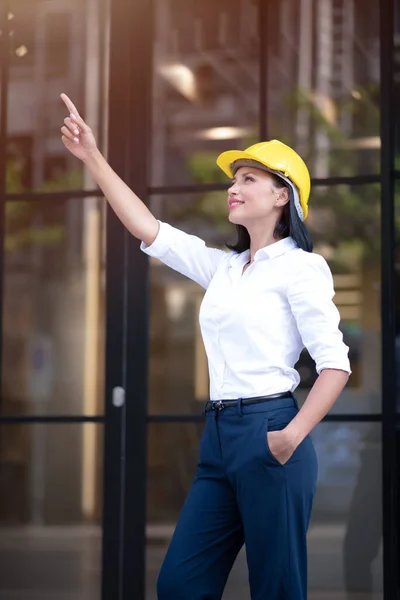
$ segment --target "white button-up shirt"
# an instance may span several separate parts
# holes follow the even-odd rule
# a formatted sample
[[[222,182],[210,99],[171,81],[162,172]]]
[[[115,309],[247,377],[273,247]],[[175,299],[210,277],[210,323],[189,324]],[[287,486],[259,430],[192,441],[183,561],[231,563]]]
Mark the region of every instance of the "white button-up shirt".
[[[200,310],[200,326],[208,360],[210,380],[210,399],[215,400],[252,397],[295,390],[301,379],[294,367],[304,346],[316,363],[317,374],[326,368],[339,369],[351,373],[348,357],[348,351],[339,328],[340,315],[333,301],[334,291],[330,269],[322,256],[301,250],[290,237],[276,242],[256,252],[253,264],[243,272],[243,268],[250,258],[250,250],[240,254],[207,247],[203,240],[161,222],[157,239],[149,246],[140,244],[143,251],[196,282],[206,289]]]

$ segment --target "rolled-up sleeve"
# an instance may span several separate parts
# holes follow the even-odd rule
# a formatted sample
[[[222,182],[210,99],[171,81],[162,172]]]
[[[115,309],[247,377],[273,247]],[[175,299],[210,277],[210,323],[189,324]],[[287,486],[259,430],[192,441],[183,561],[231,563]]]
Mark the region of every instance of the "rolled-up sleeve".
[[[343,335],[339,328],[340,318],[339,312],[333,301],[334,293],[334,288],[332,275],[328,265],[323,257],[317,254],[309,253],[303,253],[301,262],[296,269],[296,275],[288,283],[287,293],[291,309],[296,321],[297,327],[303,342],[316,364],[316,370],[318,374],[324,369],[339,369],[351,374],[351,370],[348,355],[349,347],[343,343]]]
[[[186,233],[166,223],[159,221],[160,226],[158,234],[153,243],[148,247],[143,241],[140,247],[142,251],[149,255],[158,259],[168,266],[196,282],[204,288],[207,288],[217,269],[222,260],[228,255],[225,251],[218,249],[207,247],[204,241],[197,237]]]

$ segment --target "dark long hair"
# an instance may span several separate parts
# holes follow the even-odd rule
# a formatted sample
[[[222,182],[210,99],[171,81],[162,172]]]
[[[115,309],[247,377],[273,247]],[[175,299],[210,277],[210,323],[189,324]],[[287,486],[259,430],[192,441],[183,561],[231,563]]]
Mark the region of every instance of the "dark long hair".
[[[289,184],[288,186],[278,175],[270,174],[273,178],[275,187],[279,189],[287,188],[289,195],[289,202],[285,205],[280,219],[277,223],[274,232],[274,238],[279,239],[291,236],[299,248],[309,252],[313,252],[313,244],[312,239],[306,227],[300,218],[295,207],[294,202],[293,192]],[[240,253],[250,248],[250,236],[246,228],[242,225],[236,225],[238,237],[236,244],[230,244],[226,243],[227,247],[232,250]]]

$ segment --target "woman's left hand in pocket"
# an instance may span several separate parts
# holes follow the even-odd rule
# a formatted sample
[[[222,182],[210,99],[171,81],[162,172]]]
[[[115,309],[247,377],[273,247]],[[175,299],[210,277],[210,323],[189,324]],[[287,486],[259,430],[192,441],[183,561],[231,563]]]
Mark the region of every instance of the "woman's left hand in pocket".
[[[283,465],[288,461],[294,452],[296,448],[296,444],[291,434],[287,432],[288,431],[284,429],[279,431],[269,431],[267,434],[267,440],[270,451],[276,460]]]

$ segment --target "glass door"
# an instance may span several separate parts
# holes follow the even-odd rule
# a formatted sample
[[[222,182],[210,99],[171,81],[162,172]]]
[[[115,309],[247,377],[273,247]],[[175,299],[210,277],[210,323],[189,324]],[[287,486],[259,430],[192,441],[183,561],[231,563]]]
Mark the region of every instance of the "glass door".
[[[123,404],[120,393],[110,397],[110,406],[115,406],[116,416],[107,413],[104,402],[113,358],[106,373],[106,343],[112,345],[111,356],[118,360],[118,349],[122,344],[122,328],[114,326],[110,335],[106,335],[113,303],[106,275],[106,248],[123,245],[119,235],[107,239],[107,218],[104,199],[81,164],[64,149],[59,134],[66,111],[58,95],[64,91],[72,97],[93,129],[102,150],[106,152],[108,109],[108,79],[110,12],[107,0],[11,0],[1,3],[0,42],[1,77],[0,150],[1,323],[0,500],[0,599],[98,600],[101,596],[102,578],[118,589],[119,581],[107,576],[113,569],[113,563],[102,562],[103,537],[120,544],[121,531],[110,518],[103,529],[107,485],[113,486],[113,502],[120,502],[114,480],[105,481],[105,440],[108,446],[106,456],[113,457],[113,446],[120,439]],[[116,312],[113,324],[123,319],[122,312]],[[117,598],[117,592],[107,596]]]
[[[216,156],[225,149],[244,148],[257,141],[277,138],[291,145],[306,159],[313,181],[308,224],[317,252],[326,258],[332,270],[344,338],[349,346],[353,375],[332,411],[312,433],[319,460],[319,481],[309,533],[309,597],[321,600],[383,599],[385,567],[387,583],[394,579],[383,557],[382,533],[387,544],[386,558],[390,556],[390,510],[382,510],[382,492],[387,500],[390,480],[382,478],[382,451],[385,447],[387,473],[392,467],[389,436],[382,440],[382,426],[391,398],[383,398],[382,389],[395,383],[381,375],[387,367],[382,358],[382,338],[388,305],[381,306],[381,288],[388,285],[380,264],[390,263],[380,229],[387,226],[387,173],[381,168],[388,150],[386,138],[381,140],[381,116],[389,102],[381,88],[378,44],[385,38],[390,18],[382,19],[381,7],[390,3],[372,2],[367,17],[360,2],[291,0],[280,4],[247,0],[193,3],[176,0],[154,0],[154,17],[152,33],[153,119],[151,142],[151,210],[160,219],[205,239],[209,245],[224,247],[225,240],[234,241],[236,232],[228,224],[226,209],[226,181],[214,164]],[[195,472],[202,426],[201,408],[208,395],[207,365],[198,328],[198,311],[204,290],[155,260],[150,260],[150,339],[147,486],[147,600],[155,600],[157,574]],[[248,598],[248,578],[245,553],[240,552],[227,584],[224,598]],[[314,362],[304,351],[297,366],[303,382],[295,394],[302,405],[316,378]],[[386,585],[386,594],[389,599],[391,586]]]

